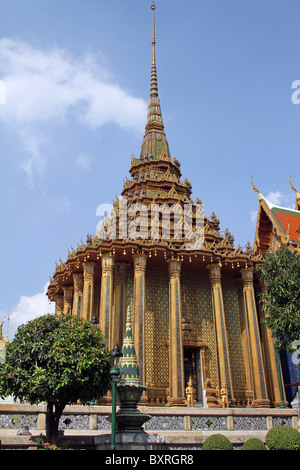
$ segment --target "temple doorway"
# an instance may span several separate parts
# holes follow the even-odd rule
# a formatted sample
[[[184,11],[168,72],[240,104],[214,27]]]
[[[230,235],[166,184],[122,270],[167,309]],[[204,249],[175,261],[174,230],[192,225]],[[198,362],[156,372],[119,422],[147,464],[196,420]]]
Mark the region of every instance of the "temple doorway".
[[[187,388],[190,377],[192,378],[192,385],[196,392],[196,403],[203,405],[203,391],[201,369],[200,352],[200,348],[184,348],[184,378],[185,388]]]

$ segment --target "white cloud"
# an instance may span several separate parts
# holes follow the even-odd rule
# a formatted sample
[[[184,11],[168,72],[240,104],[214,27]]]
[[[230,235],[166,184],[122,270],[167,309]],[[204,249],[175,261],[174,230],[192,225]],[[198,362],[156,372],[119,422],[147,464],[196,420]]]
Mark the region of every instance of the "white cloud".
[[[283,193],[278,190],[276,191],[270,191],[265,198],[268,201],[275,206],[283,207],[291,209],[294,209],[294,197],[293,193],[289,193],[287,194]],[[257,218],[258,211],[256,210],[250,212],[250,217],[252,224],[256,224]]]
[[[60,214],[64,215],[69,213],[71,205],[69,200],[64,196],[63,197],[57,198],[53,200],[53,204],[55,211],[59,213]]]
[[[19,326],[39,316],[55,312],[55,305],[53,302],[49,302],[48,298],[46,294],[49,283],[44,286],[43,292],[36,294],[32,296],[27,296],[21,295],[18,303],[14,309],[10,316],[9,329],[9,334],[10,340],[16,331]]]
[[[251,221],[254,225],[256,223],[257,219],[258,212],[256,209],[255,211],[251,211],[250,215]]]
[[[294,209],[294,194],[292,193],[284,194],[278,190],[274,192],[270,191],[266,197],[268,201],[277,206],[288,207],[286,208]]]
[[[146,112],[146,102],[131,95],[113,82],[111,75],[104,65],[100,54],[86,54],[79,58],[72,57],[67,51],[57,48],[42,50],[18,39],[2,38],[0,42],[1,55],[0,76],[6,91],[6,105],[1,107],[0,121],[16,125],[26,150],[29,155],[27,161],[23,163],[23,169],[31,181],[35,175],[43,173],[46,165],[45,150],[45,141],[40,130],[41,124],[65,122],[73,120],[79,124],[94,129],[110,122],[114,123],[123,129],[139,134],[143,131]]]
[[[79,168],[87,171],[90,170],[91,166],[91,158],[88,154],[84,153],[82,153],[76,158],[75,162],[75,166]]]
[[[22,141],[25,151],[30,155],[21,165],[22,170],[24,171],[27,177],[30,187],[34,187],[35,176],[40,176],[44,173],[46,165],[46,160],[45,156],[43,152],[43,147],[47,141],[46,137],[40,133],[37,129],[32,129],[23,127],[19,132],[20,137]]]

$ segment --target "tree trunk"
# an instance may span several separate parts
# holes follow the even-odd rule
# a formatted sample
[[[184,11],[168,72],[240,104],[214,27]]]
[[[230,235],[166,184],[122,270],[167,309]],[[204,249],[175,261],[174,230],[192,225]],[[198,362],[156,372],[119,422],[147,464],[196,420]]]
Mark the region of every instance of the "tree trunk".
[[[47,442],[51,442],[52,432],[53,411],[53,403],[49,402],[47,404],[46,424],[46,438]]]
[[[55,404],[51,402],[47,404],[46,428],[46,437],[48,442],[52,445],[52,444],[57,445],[58,443],[58,433],[59,421],[63,411],[65,404],[55,403]]]

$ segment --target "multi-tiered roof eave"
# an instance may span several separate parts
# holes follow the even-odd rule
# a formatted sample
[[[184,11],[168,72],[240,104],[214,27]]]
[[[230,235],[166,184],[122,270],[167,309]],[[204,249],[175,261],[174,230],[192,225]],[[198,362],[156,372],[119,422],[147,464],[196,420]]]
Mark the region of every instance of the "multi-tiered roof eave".
[[[172,238],[174,231],[174,222],[171,218],[171,239],[166,239],[162,237],[141,239],[119,238],[119,213],[120,201],[117,197],[113,204],[117,220],[117,232],[115,238],[102,238],[96,235],[88,235],[85,243],[81,240],[76,249],[69,250],[67,259],[56,264],[56,268],[50,280],[48,291],[48,298],[53,301],[57,293],[61,293],[64,286],[73,285],[73,274],[83,272],[83,263],[94,260],[97,264],[97,270],[101,271],[101,257],[105,254],[109,253],[115,257],[116,261],[132,264],[132,255],[138,252],[143,252],[148,258],[148,264],[167,268],[166,259],[181,259],[183,270],[200,271],[206,272],[206,265],[213,263],[223,264],[223,272],[233,275],[239,276],[241,267],[249,267],[262,260],[261,254],[255,255],[249,244],[244,252],[241,246],[234,247],[232,234],[226,229],[224,234],[220,234],[220,221],[214,212],[210,217],[204,216],[204,243],[200,249],[190,250],[186,249],[184,236],[180,239]],[[130,176],[125,178],[121,194],[122,198],[126,198],[128,206],[135,203],[140,203],[148,207],[152,204],[167,205],[171,206],[175,204],[192,204],[193,218],[197,204],[203,204],[197,196],[195,202],[191,199],[192,191],[192,186],[187,177],[182,181],[181,163],[176,156],[172,157],[170,151],[164,127],[158,91],[155,46],[154,12],[155,6],[153,1],[152,7],[153,15],[152,58],[150,96],[145,130],[139,158],[132,156],[129,172]],[[103,223],[104,227],[109,223],[109,215]],[[146,223],[150,231],[150,215]],[[163,223],[160,219],[159,224],[161,233]]]

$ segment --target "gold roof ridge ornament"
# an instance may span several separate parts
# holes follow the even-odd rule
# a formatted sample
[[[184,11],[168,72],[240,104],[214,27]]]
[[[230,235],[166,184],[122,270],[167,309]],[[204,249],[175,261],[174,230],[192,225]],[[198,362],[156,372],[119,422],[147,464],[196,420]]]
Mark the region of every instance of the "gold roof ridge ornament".
[[[292,183],[291,178],[292,175],[290,175],[289,178],[289,180],[291,187],[292,190],[295,191],[297,196],[300,197],[298,192],[295,187],[294,187]]]
[[[290,174],[289,180],[291,188],[296,194],[296,201],[295,210],[300,210],[300,196],[297,190],[293,185],[291,179],[292,174],[291,176]]]
[[[251,177],[251,183],[254,191],[258,193],[259,197],[259,201],[261,201],[263,199],[261,194],[260,192],[255,186],[253,182],[253,174]]]

